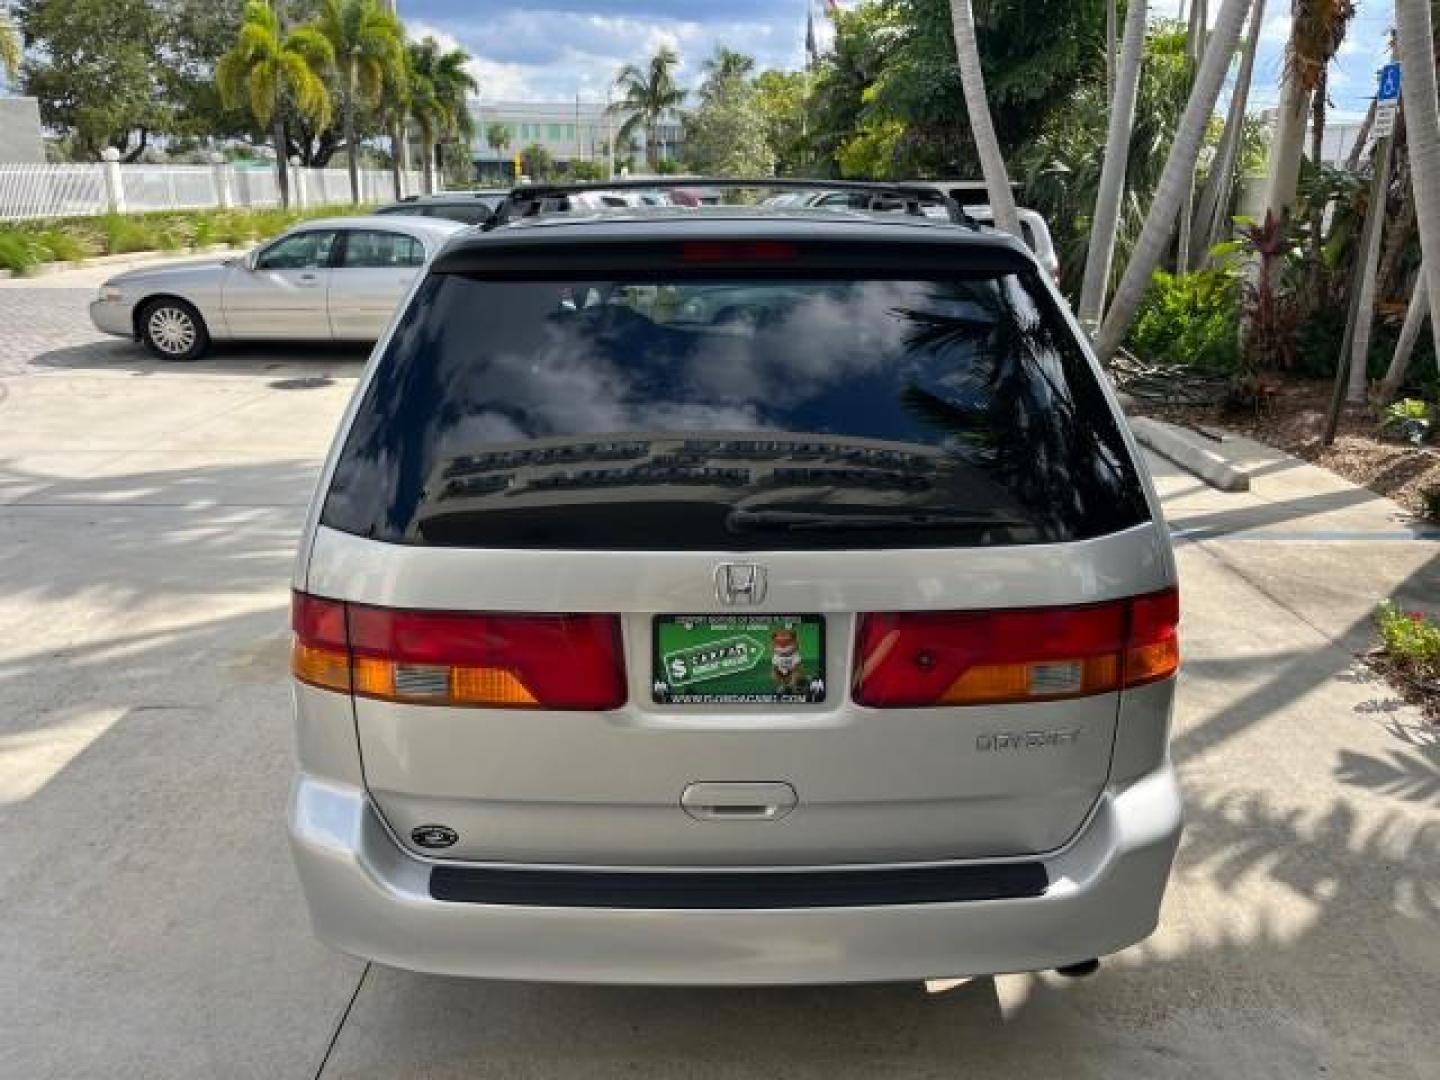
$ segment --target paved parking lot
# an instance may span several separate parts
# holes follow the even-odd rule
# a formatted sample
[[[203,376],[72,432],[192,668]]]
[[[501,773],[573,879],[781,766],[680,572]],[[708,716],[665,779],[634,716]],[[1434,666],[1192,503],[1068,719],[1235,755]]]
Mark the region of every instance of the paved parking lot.
[[[1044,974],[981,979],[937,994],[915,985],[735,992],[471,983],[373,968],[331,953],[311,940],[281,830],[290,755],[285,669],[287,580],[292,549],[316,470],[363,358],[348,352],[230,350],[197,365],[167,366],[89,330],[83,309],[104,271],[0,284],[0,915],[0,1077],[959,1077],[1433,1077],[1440,1074],[1440,742],[1355,663],[1375,601],[1397,590],[1412,603],[1440,604],[1440,542],[1383,499],[1252,443],[1227,446],[1256,476],[1252,494],[1224,496],[1157,462],[1171,524],[1179,531],[1187,662],[1174,746],[1189,804],[1188,832],[1159,933],[1079,983]]]

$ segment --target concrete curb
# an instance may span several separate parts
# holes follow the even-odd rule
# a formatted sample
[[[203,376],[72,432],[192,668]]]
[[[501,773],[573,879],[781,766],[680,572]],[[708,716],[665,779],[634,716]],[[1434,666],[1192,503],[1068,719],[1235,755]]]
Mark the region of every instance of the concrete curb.
[[[1250,477],[1180,428],[1146,417],[1131,417],[1129,423],[1138,442],[1162,457],[1221,491],[1233,493],[1248,491],[1250,487]]]
[[[242,249],[251,245],[214,244],[201,247],[178,249],[169,251],[157,249],[88,257],[80,260],[39,263],[18,277],[33,278],[70,270],[115,265],[124,265],[166,258],[182,258]],[[0,280],[13,279],[18,276],[11,270],[4,269],[0,271]]]

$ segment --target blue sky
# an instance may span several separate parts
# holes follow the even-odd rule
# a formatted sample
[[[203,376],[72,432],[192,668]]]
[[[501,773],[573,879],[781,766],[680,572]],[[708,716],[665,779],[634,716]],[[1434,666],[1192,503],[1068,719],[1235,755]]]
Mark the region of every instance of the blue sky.
[[[682,56],[682,79],[694,83],[702,60],[720,43],[755,55],[761,66],[798,67],[803,61],[804,21],[809,0],[532,0],[531,4],[498,0],[399,0],[400,11],[415,33],[431,32],[445,41],[461,44],[476,58],[472,69],[487,100],[603,98],[606,86],[621,63],[641,60],[663,42],[675,46]],[[1337,114],[1362,114],[1374,87],[1374,72],[1382,61],[1392,5],[1384,0],[1360,0],[1359,12],[1332,75],[1331,96]],[[1277,95],[1283,48],[1289,25],[1289,0],[1268,0],[1252,102],[1254,108],[1273,103]],[[1159,0],[1151,5],[1157,15],[1175,14],[1178,0]],[[1221,5],[1211,0],[1212,14]]]

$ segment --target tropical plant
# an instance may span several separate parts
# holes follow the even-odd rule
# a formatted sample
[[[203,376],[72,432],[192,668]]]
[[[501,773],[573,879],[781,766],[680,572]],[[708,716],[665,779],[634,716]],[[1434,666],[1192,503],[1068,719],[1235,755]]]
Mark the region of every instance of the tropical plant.
[[[1399,401],[1390,403],[1383,411],[1380,423],[1380,431],[1400,436],[1415,445],[1419,445],[1427,440],[1432,428],[1432,417],[1429,405],[1421,399],[1405,398]]]
[[[747,80],[755,69],[755,59],[751,56],[729,48],[723,45],[718,45],[713,56],[702,63],[703,79],[698,91],[702,102],[711,94],[738,80]]]
[[[1110,115],[1098,192],[1095,201],[1078,314],[1081,323],[1092,329],[1100,324],[1111,270],[1117,227],[1121,212],[1147,26],[1148,5],[1142,0],[1131,0],[1127,8],[1123,42],[1117,72],[1107,62],[1107,98]]]
[[[329,122],[332,103],[322,75],[335,62],[331,42],[316,28],[306,24],[286,33],[276,12],[261,0],[249,0],[236,44],[221,57],[214,73],[222,98],[228,108],[245,107],[261,130],[270,126],[282,206],[290,206],[286,153],[287,149],[283,108],[288,104],[300,114],[321,125]]]
[[[1419,611],[1405,611],[1391,601],[1385,601],[1378,608],[1376,618],[1385,653],[1389,659],[1401,665],[1407,673],[1419,681],[1430,682],[1440,678],[1440,622]]]
[[[630,144],[638,134],[643,134],[647,164],[652,172],[657,170],[660,159],[659,123],[665,113],[679,107],[685,99],[685,90],[675,81],[675,69],[679,63],[678,54],[668,46],[662,46],[643,67],[627,63],[616,75],[614,86],[622,96],[609,107],[616,114],[624,117],[616,136],[618,143]]]
[[[687,161],[693,170],[704,174],[727,176],[763,176],[773,173],[775,163],[754,83],[748,77],[755,65],[752,58],[721,46],[703,66],[705,76],[698,90],[699,107],[685,117]]]
[[[1239,275],[1227,265],[1175,276],[1163,271],[1156,272],[1129,337],[1129,347],[1140,357],[1160,363],[1178,363],[1208,372],[1234,374],[1240,367],[1239,341],[1235,330],[1239,318],[1242,288]]]
[[[467,139],[473,134],[474,124],[468,105],[468,95],[478,90],[478,85],[466,69],[471,59],[463,49],[444,50],[434,37],[427,36],[421,41],[408,44],[412,115],[420,131],[424,165],[425,187],[428,193],[435,191],[436,148],[440,141],[450,139]]]
[[[545,182],[553,177],[555,170],[554,159],[546,147],[539,143],[528,144],[521,152],[522,166],[525,175],[533,182]]]
[[[1224,0],[1211,34],[1142,231],[1101,326],[1095,349],[1102,361],[1108,361],[1123,342],[1146,291],[1150,277],[1168,247],[1183,200],[1192,187],[1195,166],[1214,106],[1237,42],[1251,0]]]
[[[1093,77],[1076,88],[1065,108],[1056,112],[1020,160],[1025,203],[1047,216],[1061,262],[1063,286],[1073,299],[1080,293],[1080,276],[1088,255],[1092,235],[1091,214],[1096,206],[1103,163],[1095,148],[1106,141],[1111,112],[1098,77]],[[1173,19],[1152,22],[1145,45],[1119,215],[1115,227],[1115,248],[1111,265],[1123,268],[1142,225],[1193,83],[1193,66],[1187,53],[1184,31]],[[1119,277],[1112,269],[1111,282]]]
[[[513,130],[505,123],[496,121],[487,125],[485,129],[485,136],[487,144],[491,147],[502,152],[506,151],[513,142]]]
[[[808,115],[811,109],[811,77],[809,72],[766,70],[755,79],[756,103],[763,123],[765,138],[779,176],[807,175],[814,158],[808,127]]]
[[[1017,237],[1021,236],[1016,208],[1003,155],[994,128],[987,97],[974,21],[974,14],[970,0],[951,0],[950,9],[961,83],[972,136],[980,162],[994,221],[997,227]]]
[[[397,73],[404,71],[403,31],[397,18],[372,0],[324,0],[318,27],[333,49],[340,90],[342,122],[352,202],[358,205],[361,197],[359,182],[359,141],[356,129],[356,110],[360,101],[378,105],[388,80],[393,85]]]

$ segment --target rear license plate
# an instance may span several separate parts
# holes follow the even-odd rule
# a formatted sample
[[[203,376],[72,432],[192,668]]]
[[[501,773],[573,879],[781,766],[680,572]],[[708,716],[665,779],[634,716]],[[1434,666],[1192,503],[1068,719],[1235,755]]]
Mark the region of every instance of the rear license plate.
[[[664,615],[655,617],[653,697],[658,704],[766,704],[791,705],[825,701],[824,619],[817,615]]]

